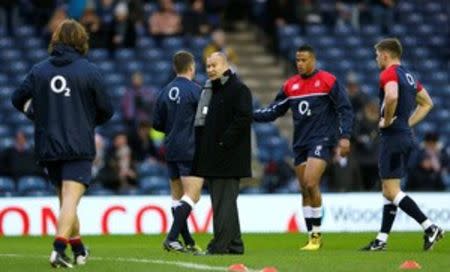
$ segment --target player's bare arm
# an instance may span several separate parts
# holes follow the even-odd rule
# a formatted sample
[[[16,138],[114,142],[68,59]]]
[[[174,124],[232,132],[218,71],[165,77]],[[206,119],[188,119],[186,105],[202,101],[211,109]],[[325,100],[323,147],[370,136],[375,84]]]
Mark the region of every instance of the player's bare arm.
[[[394,114],[396,110],[397,106],[398,98],[398,83],[394,81],[390,81],[384,86],[385,95],[383,105],[384,103],[384,115],[381,119],[379,125],[380,128],[385,128],[391,125],[395,119]]]
[[[409,119],[408,123],[410,127],[412,127],[419,123],[422,119],[423,120],[433,107],[433,102],[430,96],[425,88],[423,88],[417,93],[416,100],[417,106],[415,110]]]

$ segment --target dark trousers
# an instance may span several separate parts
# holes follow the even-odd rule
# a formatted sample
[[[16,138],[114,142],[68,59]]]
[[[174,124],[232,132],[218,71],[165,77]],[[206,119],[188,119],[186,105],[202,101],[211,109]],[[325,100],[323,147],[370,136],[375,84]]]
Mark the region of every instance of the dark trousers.
[[[239,192],[239,179],[209,179],[208,183],[213,209],[213,227],[214,237],[210,242],[208,246],[208,251],[212,253],[221,254],[244,254],[244,247],[241,235],[237,203],[237,199]]]

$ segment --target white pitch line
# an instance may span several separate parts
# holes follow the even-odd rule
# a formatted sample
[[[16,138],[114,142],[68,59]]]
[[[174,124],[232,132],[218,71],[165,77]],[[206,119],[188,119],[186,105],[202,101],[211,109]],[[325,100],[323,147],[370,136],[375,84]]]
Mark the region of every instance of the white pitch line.
[[[154,264],[167,265],[174,266],[182,268],[187,268],[196,270],[217,271],[228,271],[228,267],[218,266],[214,266],[203,264],[187,262],[175,261],[167,261],[156,259],[150,259],[128,258],[124,258],[120,257],[116,258],[108,257],[110,258],[98,257],[90,257],[89,260],[96,261],[109,261],[114,262],[137,263],[143,263]],[[46,256],[13,254],[7,253],[0,253],[0,258],[38,258],[36,259],[49,258]],[[247,272],[257,272],[260,270],[248,269]]]

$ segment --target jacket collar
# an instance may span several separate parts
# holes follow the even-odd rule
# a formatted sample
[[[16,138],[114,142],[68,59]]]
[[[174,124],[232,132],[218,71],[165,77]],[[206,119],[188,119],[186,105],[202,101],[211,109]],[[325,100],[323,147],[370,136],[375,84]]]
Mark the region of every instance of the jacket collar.
[[[223,86],[228,82],[230,78],[234,77],[236,75],[230,70],[232,69],[229,69],[225,71],[221,77],[211,81],[213,87],[218,87]]]

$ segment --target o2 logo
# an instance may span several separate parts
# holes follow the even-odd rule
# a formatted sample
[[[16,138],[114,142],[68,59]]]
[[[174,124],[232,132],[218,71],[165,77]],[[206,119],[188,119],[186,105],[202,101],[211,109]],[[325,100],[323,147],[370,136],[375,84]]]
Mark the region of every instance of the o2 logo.
[[[71,92],[70,88],[67,87],[67,81],[63,76],[59,75],[58,75],[56,76],[55,76],[51,79],[50,84],[51,90],[55,93],[59,94],[64,93],[64,96],[69,97],[71,96]]]
[[[308,102],[309,101],[301,101],[298,106],[298,110],[301,115],[305,115],[309,116],[311,115],[311,111],[310,106]]]
[[[412,87],[413,85],[415,89],[416,87],[416,81],[415,81],[413,76],[411,74],[407,73],[405,75],[408,82]]]
[[[178,87],[172,87],[169,91],[168,96],[170,100],[176,102],[178,105],[180,102],[180,91]]]

